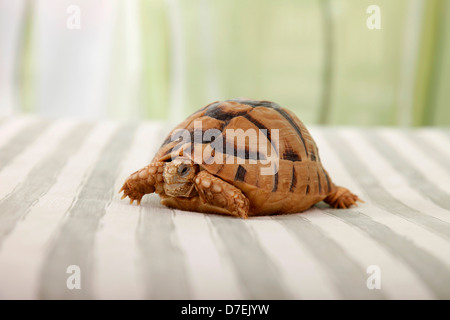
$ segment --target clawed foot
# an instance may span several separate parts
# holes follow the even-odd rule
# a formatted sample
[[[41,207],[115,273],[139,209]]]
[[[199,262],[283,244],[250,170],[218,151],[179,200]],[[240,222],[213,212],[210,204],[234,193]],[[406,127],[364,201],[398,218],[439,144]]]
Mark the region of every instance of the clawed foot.
[[[335,192],[329,195],[324,201],[334,208],[341,208],[345,209],[348,208],[353,205],[357,205],[357,202],[365,202],[357,196],[352,193],[347,189],[343,187],[336,187],[336,188]]]
[[[134,204],[132,203],[136,200],[138,205],[140,205],[142,197],[144,196],[144,193],[139,193],[134,190],[128,185],[127,180],[119,191],[120,194],[123,190],[123,194],[120,200],[122,200],[127,197],[129,197],[130,201],[130,204]]]
[[[159,194],[164,194],[164,188],[163,186],[164,182],[163,175],[164,163],[162,162],[155,162],[135,172],[129,176],[118,193],[123,192],[123,195],[121,199],[128,197],[130,198],[130,205],[136,200],[138,205],[140,205],[142,197],[146,194],[155,192]]]

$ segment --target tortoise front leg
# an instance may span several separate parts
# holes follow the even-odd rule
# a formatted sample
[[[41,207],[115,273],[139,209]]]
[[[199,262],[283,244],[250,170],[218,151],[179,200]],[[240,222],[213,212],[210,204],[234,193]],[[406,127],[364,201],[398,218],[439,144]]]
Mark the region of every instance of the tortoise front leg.
[[[249,209],[249,201],[245,195],[243,194],[241,190],[217,177],[205,171],[201,171],[195,178],[195,184],[201,200],[213,206],[223,208],[230,212],[231,214],[239,216],[242,218],[247,218]]]
[[[143,196],[150,193],[164,194],[164,184],[163,173],[165,162],[154,162],[130,175],[125,182],[119,192],[124,192],[122,199],[128,196],[130,199],[130,205],[136,199],[138,204],[139,205]]]

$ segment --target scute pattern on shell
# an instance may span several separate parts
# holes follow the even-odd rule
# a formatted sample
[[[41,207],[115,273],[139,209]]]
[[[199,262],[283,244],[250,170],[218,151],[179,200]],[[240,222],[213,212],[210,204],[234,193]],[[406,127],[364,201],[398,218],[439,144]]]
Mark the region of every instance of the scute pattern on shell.
[[[224,158],[223,164],[216,163],[208,164],[204,162],[198,163],[202,168],[239,188],[250,201],[250,214],[270,214],[296,212],[302,211],[323,200],[329,195],[335,191],[335,187],[328,174],[322,166],[316,145],[309,132],[296,115],[272,102],[241,99],[234,99],[221,102],[213,102],[193,114],[174,129],[171,133],[178,129],[187,129],[191,135],[191,141],[194,141],[194,136],[200,132],[194,132],[194,121],[202,121],[202,131],[210,129],[216,129],[220,131],[226,142],[226,129],[246,129],[264,130],[267,146],[266,150],[270,150],[270,146],[275,146],[271,134],[273,129],[279,129],[278,151],[279,163],[278,173],[271,175],[260,175],[259,165],[247,163],[239,164],[234,160],[232,165],[224,160],[228,157],[238,157],[240,152],[245,155],[245,159],[265,160],[268,155],[258,150],[258,146],[249,145],[247,138],[244,144],[239,145],[235,144],[227,150],[225,143],[222,150],[216,150],[216,155]],[[152,161],[170,161],[172,155],[178,153],[185,147],[178,141],[172,141],[170,133]],[[201,147],[205,152],[209,151],[211,141],[201,140]],[[192,158],[192,154],[183,154]]]

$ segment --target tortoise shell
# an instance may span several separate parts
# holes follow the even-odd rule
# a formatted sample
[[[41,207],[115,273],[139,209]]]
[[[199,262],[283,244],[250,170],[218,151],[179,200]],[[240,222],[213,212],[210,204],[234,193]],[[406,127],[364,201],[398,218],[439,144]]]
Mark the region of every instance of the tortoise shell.
[[[261,215],[300,212],[323,200],[336,194],[336,188],[321,163],[317,147],[308,130],[295,114],[273,102],[241,99],[234,99],[220,102],[213,102],[194,113],[176,127],[172,131],[162,144],[153,161],[168,161],[180,155],[191,158],[201,168],[235,186],[243,192],[250,202],[249,215]],[[205,138],[204,134],[207,129],[215,129],[222,135],[223,141],[226,141],[227,129],[244,130],[253,129],[257,132],[261,132],[258,144],[253,143],[247,138],[230,146],[228,142],[223,143],[222,150],[212,143],[216,140]],[[192,141],[204,152],[208,152],[218,159],[222,158],[221,163],[207,161],[194,156],[194,148],[187,148],[191,144],[179,139],[174,140],[172,135],[181,129],[189,133]],[[270,175],[261,175],[262,162],[269,159],[268,150],[275,150],[278,161],[277,171]],[[278,130],[277,148],[270,148],[275,146],[273,135],[274,130]],[[203,138],[195,140],[197,134]],[[201,122],[201,133],[198,126]]]

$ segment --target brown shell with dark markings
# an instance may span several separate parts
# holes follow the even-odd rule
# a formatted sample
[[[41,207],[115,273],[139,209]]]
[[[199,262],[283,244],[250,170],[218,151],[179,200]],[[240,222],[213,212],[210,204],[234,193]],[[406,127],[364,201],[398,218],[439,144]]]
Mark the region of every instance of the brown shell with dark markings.
[[[250,201],[250,210],[249,215],[261,215],[300,212],[323,200],[336,196],[337,188],[333,183],[321,163],[317,147],[309,132],[301,121],[290,111],[270,101],[263,101],[234,99],[221,102],[214,102],[197,111],[173,129],[156,154],[153,161],[170,161],[171,158],[181,154],[190,158],[210,173],[232,184],[241,190]],[[223,158],[222,164],[208,161],[196,161],[192,147],[190,153],[187,144],[179,140],[172,141],[172,134],[178,129],[186,129],[192,138],[210,129],[217,129],[221,133],[224,143],[221,151],[215,144],[215,152],[211,153],[212,147],[212,139],[205,139],[197,141],[203,151],[217,158]],[[268,160],[270,149],[274,144],[272,133],[274,129],[278,129],[278,153],[279,165],[277,173],[270,175],[261,175],[261,166],[269,166],[261,164],[261,160]],[[241,129],[245,131],[251,129],[261,132],[258,144],[251,144],[249,139],[234,142],[233,146],[226,148],[226,139],[227,129]],[[194,128],[194,121],[201,121],[202,132]],[[256,160],[257,164],[250,163],[249,159]],[[264,150],[260,150],[263,145],[267,146]]]

